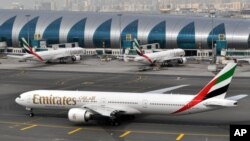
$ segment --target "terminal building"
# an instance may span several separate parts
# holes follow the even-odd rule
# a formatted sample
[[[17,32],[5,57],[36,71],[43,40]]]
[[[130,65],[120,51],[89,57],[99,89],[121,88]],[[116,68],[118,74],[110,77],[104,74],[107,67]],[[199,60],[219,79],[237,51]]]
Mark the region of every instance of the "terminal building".
[[[218,41],[223,40],[224,46],[222,47],[237,49],[250,49],[250,20],[244,19],[217,18],[201,17],[179,16],[160,14],[151,15],[124,13],[123,14],[113,13],[80,12],[56,11],[42,11],[20,10],[0,10],[0,42],[5,42],[6,46],[11,47],[19,47],[19,38],[24,37],[30,41],[33,46],[39,46],[39,40],[46,41],[47,45],[66,43],[77,42],[80,47],[87,48],[126,48],[131,47],[133,38],[137,38],[141,44],[159,43],[160,48],[164,49],[181,48],[187,50],[212,49],[212,44],[216,44]]]

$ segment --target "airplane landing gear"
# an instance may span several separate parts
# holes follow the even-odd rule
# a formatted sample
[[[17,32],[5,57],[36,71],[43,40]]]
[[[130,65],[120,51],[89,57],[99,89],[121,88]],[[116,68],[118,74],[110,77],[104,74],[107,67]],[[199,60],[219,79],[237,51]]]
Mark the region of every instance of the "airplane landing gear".
[[[117,119],[110,119],[110,125],[113,126],[118,126],[122,123]]]
[[[34,116],[34,113],[30,113],[29,116],[32,117]]]
[[[122,123],[121,122],[119,117],[121,116],[119,116],[115,113],[110,114],[112,115],[110,118],[110,122],[111,126],[118,126]]]
[[[34,115],[32,108],[30,108],[26,107],[26,110],[29,111],[29,116],[31,117],[35,116]]]

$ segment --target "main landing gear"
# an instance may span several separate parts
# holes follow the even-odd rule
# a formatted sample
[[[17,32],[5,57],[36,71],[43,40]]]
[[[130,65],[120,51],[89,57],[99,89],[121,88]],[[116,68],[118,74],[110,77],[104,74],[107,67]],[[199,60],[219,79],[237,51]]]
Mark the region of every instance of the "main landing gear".
[[[29,111],[29,116],[31,117],[35,116],[34,115],[32,108],[30,108],[26,107],[26,110]]]
[[[113,126],[119,126],[121,124],[120,120],[119,120],[116,118],[113,119],[112,117],[110,120],[110,125]]]
[[[119,116],[118,111],[115,111],[111,113],[110,122],[111,126],[119,126],[121,123],[120,118],[120,114]]]

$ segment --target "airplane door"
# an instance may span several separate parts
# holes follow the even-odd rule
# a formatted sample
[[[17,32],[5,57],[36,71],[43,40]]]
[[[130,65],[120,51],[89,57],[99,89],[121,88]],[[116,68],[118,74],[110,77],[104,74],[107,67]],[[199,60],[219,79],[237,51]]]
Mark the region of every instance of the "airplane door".
[[[28,99],[26,99],[28,104],[33,104],[32,99],[32,95],[28,95],[26,98]]]
[[[101,107],[105,107],[106,101],[106,99],[104,98],[102,98],[101,101],[100,105],[101,103]]]
[[[147,108],[148,104],[148,101],[147,100],[143,100],[142,102],[143,106],[143,108]]]

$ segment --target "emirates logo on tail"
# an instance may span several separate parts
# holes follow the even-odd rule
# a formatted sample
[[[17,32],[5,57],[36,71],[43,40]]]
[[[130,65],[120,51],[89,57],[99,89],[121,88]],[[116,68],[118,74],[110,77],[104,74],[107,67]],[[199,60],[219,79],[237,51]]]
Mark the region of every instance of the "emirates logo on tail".
[[[227,91],[232,79],[234,73],[237,65],[236,63],[230,63],[222,69],[207,85],[201,90],[199,92],[191,101],[181,108],[175,112],[173,114],[183,112],[193,107],[201,102],[210,98],[214,98],[215,97],[224,99]]]
[[[25,39],[25,37],[24,39],[22,36],[21,41],[23,48],[25,51],[26,52],[29,54],[31,54],[35,56],[36,58],[42,62],[44,61],[41,56],[40,56],[34,51],[33,50],[31,46],[29,45]]]

